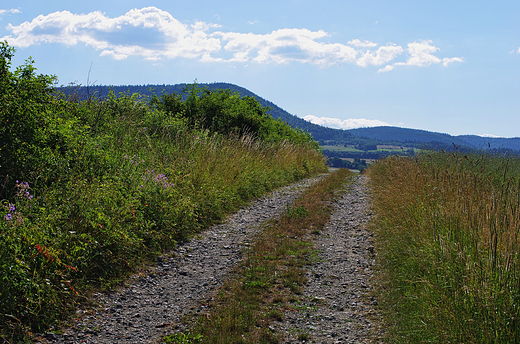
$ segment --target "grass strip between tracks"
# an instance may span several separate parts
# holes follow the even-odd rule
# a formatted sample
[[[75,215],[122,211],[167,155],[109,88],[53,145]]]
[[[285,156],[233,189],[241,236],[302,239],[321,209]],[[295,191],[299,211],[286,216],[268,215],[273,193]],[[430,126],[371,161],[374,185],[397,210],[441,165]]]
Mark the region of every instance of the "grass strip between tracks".
[[[232,276],[218,292],[214,302],[208,305],[208,312],[188,319],[194,323],[190,332],[170,334],[162,339],[167,343],[278,343],[280,339],[269,327],[272,322],[283,320],[284,312],[296,308],[291,304],[297,301],[302,287],[306,284],[305,267],[317,256],[311,236],[318,234],[330,218],[331,211],[329,202],[334,196],[335,191],[342,189],[352,174],[346,169],[339,169],[308,189],[300,198],[296,200],[278,220],[272,220],[264,224],[264,230],[259,234]]]

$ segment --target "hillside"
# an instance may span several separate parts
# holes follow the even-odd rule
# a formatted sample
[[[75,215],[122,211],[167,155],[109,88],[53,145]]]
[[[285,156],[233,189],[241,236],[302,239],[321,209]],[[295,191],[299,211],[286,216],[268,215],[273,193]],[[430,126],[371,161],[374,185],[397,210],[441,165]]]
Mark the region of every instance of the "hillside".
[[[493,138],[470,135],[453,136],[448,134],[432,132],[424,130],[385,126],[344,130],[328,128],[311,123],[290,113],[271,102],[242,87],[228,83],[218,82],[198,85],[213,91],[219,89],[229,89],[242,95],[256,98],[261,105],[270,108],[268,112],[275,119],[279,118],[293,127],[297,127],[308,132],[322,145],[328,144],[337,145],[366,145],[389,144],[419,148],[431,147],[439,149],[450,149],[456,147],[466,149],[501,149],[520,150],[520,138]],[[67,93],[73,91],[79,92],[80,96],[86,96],[96,94],[101,97],[106,97],[111,89],[116,93],[139,93],[146,96],[153,94],[159,95],[176,93],[180,95],[188,84],[183,83],[172,85],[137,85],[115,86],[100,86],[80,87],[76,89],[59,88]]]
[[[336,140],[343,141],[349,139],[355,139],[355,137],[347,131],[329,128],[311,123],[288,112],[271,102],[242,87],[228,83],[210,83],[206,84],[197,84],[201,87],[204,87],[212,91],[219,89],[229,89],[234,92],[238,93],[242,96],[247,96],[256,98],[261,105],[269,108],[269,112],[274,119],[279,118],[293,127],[297,127],[310,133],[316,141],[323,140]],[[138,85],[116,86],[96,86],[73,88],[72,90],[65,88],[60,88],[60,90],[68,93],[72,91],[77,91],[82,97],[95,94],[102,98],[107,96],[110,90],[113,90],[116,94],[121,93],[138,93],[145,96],[155,94],[159,96],[163,94],[170,94],[174,93],[181,94],[188,84],[182,83],[173,85]]]

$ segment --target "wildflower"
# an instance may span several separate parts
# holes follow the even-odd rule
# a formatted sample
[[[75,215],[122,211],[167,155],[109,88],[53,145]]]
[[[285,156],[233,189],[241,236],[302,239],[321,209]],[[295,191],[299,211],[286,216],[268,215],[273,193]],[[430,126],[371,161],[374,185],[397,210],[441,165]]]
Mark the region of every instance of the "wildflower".
[[[44,246],[43,247],[37,244],[36,243],[35,247],[39,253],[43,256],[49,261],[53,261],[53,259]]]
[[[10,214],[8,214],[4,216],[7,221],[11,221],[12,219],[12,215]]]
[[[14,204],[10,204],[9,208],[9,212],[14,212],[15,211],[15,207]]]
[[[77,272],[77,268],[69,265],[65,265],[65,267],[76,272]]]

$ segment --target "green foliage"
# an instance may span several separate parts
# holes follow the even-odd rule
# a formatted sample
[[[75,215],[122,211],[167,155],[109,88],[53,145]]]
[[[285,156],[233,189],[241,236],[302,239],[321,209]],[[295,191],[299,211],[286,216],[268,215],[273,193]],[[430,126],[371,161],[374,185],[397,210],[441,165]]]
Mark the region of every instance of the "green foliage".
[[[313,140],[311,135],[300,129],[290,127],[287,123],[272,118],[268,113],[268,108],[263,107],[254,97],[248,96],[243,97],[229,89],[222,89],[211,91],[206,88],[201,88],[196,84],[186,86],[183,92],[184,97],[175,93],[171,94],[163,94],[160,99],[155,98],[154,102],[158,108],[168,113],[186,119],[191,126],[226,135],[233,134],[239,136],[250,133],[266,142],[281,142],[285,140],[292,143],[306,145],[314,149],[318,149],[318,144]]]
[[[353,162],[351,162],[345,159],[345,160],[341,159],[337,157],[330,157],[332,158],[327,158],[327,164],[332,167],[339,168],[358,169],[356,170],[362,171],[366,169],[367,165],[365,161],[355,157]]]
[[[178,334],[174,334],[168,335],[163,338],[163,342],[167,343],[178,344],[189,344],[202,343],[203,336],[199,334],[195,335],[194,335],[190,333],[176,333]]]
[[[287,208],[286,213],[289,218],[296,219],[300,219],[306,217],[308,214],[309,213],[307,209],[302,205],[298,207],[291,206],[287,205]]]
[[[308,145],[268,141],[238,132],[212,131],[180,114],[167,112],[155,103],[136,95],[111,93],[106,99],[92,97],[82,100],[55,93],[52,88],[53,77],[37,75],[31,61],[11,72],[9,68],[13,50],[4,42],[1,46],[2,60],[1,96],[7,106],[0,108],[2,123],[0,144],[2,189],[0,209],[0,338],[10,341],[20,340],[30,332],[40,332],[64,319],[92,287],[105,288],[116,284],[144,260],[173,247],[178,240],[184,240],[203,228],[217,222],[249,200],[277,187],[326,169],[322,155]],[[205,119],[204,112],[222,101],[222,108],[233,107],[262,110],[250,102],[214,95],[204,104],[197,95],[192,106]],[[214,128],[223,128],[218,121]]]

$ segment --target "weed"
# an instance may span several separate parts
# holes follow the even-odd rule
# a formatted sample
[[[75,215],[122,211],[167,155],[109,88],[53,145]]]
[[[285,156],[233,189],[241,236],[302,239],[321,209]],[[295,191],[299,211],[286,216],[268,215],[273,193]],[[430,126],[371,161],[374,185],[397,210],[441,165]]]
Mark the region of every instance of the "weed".
[[[306,341],[310,339],[310,335],[307,333],[301,333],[298,335],[298,339],[301,341]]]

